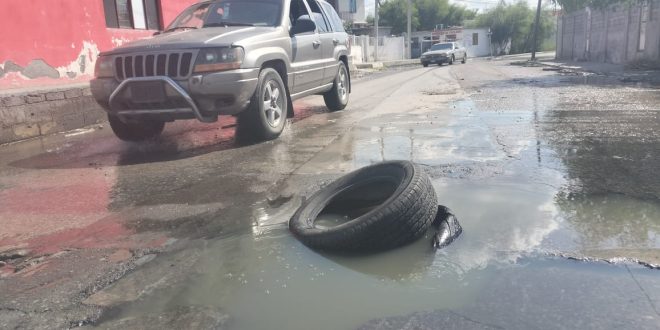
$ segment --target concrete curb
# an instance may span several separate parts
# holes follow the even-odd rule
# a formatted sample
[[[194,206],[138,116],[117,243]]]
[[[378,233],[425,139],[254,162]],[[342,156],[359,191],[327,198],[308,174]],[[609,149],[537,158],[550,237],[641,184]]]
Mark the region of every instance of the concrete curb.
[[[419,64],[419,59],[407,59],[405,60],[386,61],[378,62],[356,63],[355,66],[358,69],[381,69],[385,67],[389,67],[406,66],[410,65]]]
[[[4,91],[0,94],[0,144],[18,141],[79,128],[105,121],[105,113],[93,98],[88,83],[28,90]]]

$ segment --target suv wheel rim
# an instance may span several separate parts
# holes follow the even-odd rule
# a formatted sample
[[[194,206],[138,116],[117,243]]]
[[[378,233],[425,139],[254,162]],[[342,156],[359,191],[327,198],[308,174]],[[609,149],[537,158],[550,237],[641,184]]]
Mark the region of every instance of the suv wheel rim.
[[[278,127],[282,119],[283,98],[280,86],[275,82],[275,81],[271,80],[266,83],[264,90],[263,101],[263,109],[265,116],[266,120],[270,126],[274,127]]]
[[[347,87],[348,83],[347,82],[347,76],[345,71],[346,70],[342,68],[339,72],[339,81],[337,91],[338,89],[338,94],[339,98],[343,101],[346,99],[348,90]]]

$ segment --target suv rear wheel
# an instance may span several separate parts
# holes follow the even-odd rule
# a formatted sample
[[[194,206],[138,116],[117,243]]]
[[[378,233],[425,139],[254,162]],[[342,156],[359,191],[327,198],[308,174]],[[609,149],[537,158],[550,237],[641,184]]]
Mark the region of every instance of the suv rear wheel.
[[[164,128],[166,122],[158,121],[143,121],[134,123],[130,122],[128,123],[121,121],[121,119],[115,116],[109,115],[108,118],[110,126],[115,135],[121,140],[134,142],[146,140],[160,135]]]
[[[272,68],[263,68],[260,73],[257,88],[251,99],[249,107],[238,115],[238,121],[237,134],[241,139],[252,140],[271,140],[276,138],[280,135],[284,128],[286,120],[288,108],[288,99],[285,86],[278,72]]]
[[[334,81],[332,89],[324,94],[324,99],[325,103],[329,110],[334,111],[343,110],[347,106],[349,98],[349,88],[350,84],[348,71],[344,62],[339,61],[339,69]]]

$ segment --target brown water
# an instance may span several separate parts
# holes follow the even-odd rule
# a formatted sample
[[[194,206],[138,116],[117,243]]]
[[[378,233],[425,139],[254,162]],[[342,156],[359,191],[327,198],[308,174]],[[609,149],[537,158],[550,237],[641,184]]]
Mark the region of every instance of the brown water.
[[[411,327],[508,328],[657,328],[660,323],[660,278],[656,271],[635,264],[636,259],[657,265],[660,246],[660,197],[657,111],[636,105],[636,98],[653,96],[654,91],[613,95],[614,88],[604,87],[595,92],[604,98],[594,103],[576,103],[570,98],[580,93],[579,87],[557,87],[558,79],[536,83],[513,81],[515,89],[506,99],[499,98],[499,85],[444,107],[363,120],[306,166],[316,171],[357,168],[382,160],[407,159],[419,163],[431,177],[440,203],[451,208],[458,217],[464,231],[460,238],[447,248],[436,252],[430,248],[430,236],[404,248],[369,256],[340,256],[317,253],[300,244],[288,231],[285,224],[300,200],[274,207],[263,204],[253,206],[253,230],[205,242],[195,250],[200,255],[184,279],[137,302],[118,307],[103,318],[107,321],[165,311],[179,305],[210,306],[231,316],[231,329],[334,329]],[[289,177],[289,186],[299,186],[301,196],[313,192],[303,184],[310,180],[310,172]],[[330,227],[347,219],[330,215],[321,224]],[[176,252],[155,261],[163,265],[178,259]],[[587,261],[569,260],[560,256],[592,257]],[[620,101],[619,106],[606,107],[615,99]],[[619,263],[613,265],[593,258],[600,258]],[[646,132],[644,141],[638,140],[639,132]]]

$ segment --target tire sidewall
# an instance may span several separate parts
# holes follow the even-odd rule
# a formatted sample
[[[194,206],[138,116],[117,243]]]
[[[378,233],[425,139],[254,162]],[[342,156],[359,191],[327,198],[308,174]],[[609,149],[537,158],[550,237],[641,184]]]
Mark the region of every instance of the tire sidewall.
[[[108,115],[108,122],[115,136],[124,141],[137,142],[154,138],[160,135],[164,129],[165,123],[161,121],[149,121],[130,123],[123,122],[120,118],[112,115]]]
[[[277,71],[271,68],[264,68],[260,73],[257,88],[253,100],[254,104],[252,110],[256,112],[252,114],[256,116],[261,127],[269,137],[279,135],[283,130],[286,123],[286,119],[288,111],[288,97],[286,89],[281,77]],[[279,124],[274,127],[269,124],[264,110],[263,100],[266,84],[271,81],[275,82],[280,90],[280,98],[282,98],[282,117]]]
[[[392,161],[365,167],[341,178],[324,187],[311,197],[294,215],[291,220],[290,226],[293,232],[297,235],[303,234],[309,236],[325,235],[343,232],[349,230],[353,227],[360,226],[367,219],[398,198],[407,189],[415,174],[415,167],[411,163],[402,161]],[[340,194],[349,186],[364,181],[363,177],[367,176],[374,168],[385,166],[398,166],[402,167],[405,173],[393,194],[386,199],[381,205],[366,213],[350,221],[334,227],[321,229],[314,227],[313,223],[316,219],[318,215],[328,204],[333,198]]]
[[[350,80],[347,67],[343,61],[339,61],[339,68],[334,83],[334,88],[338,102],[342,108],[348,104],[350,95],[349,91],[350,89]],[[340,97],[339,92],[340,77],[342,72],[344,72],[346,79],[346,98],[342,103],[342,98]]]

